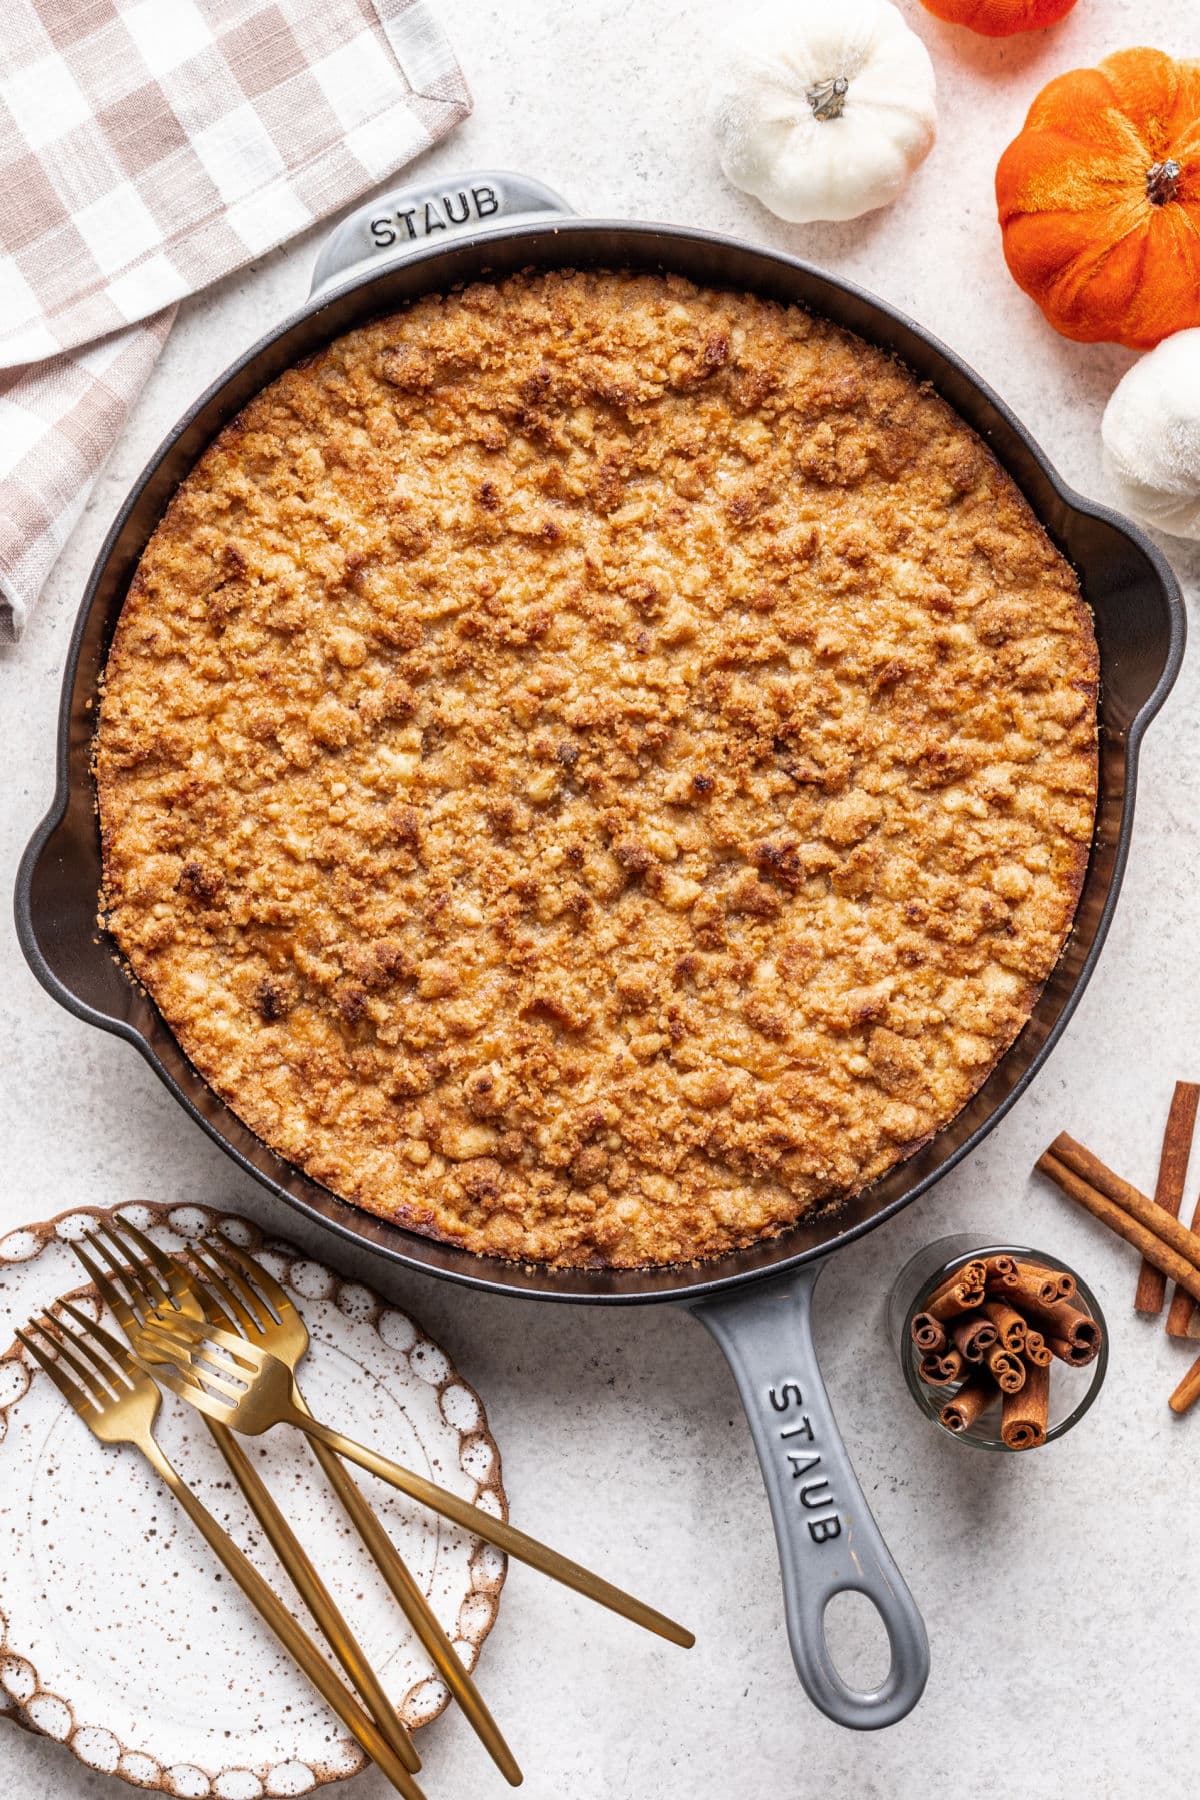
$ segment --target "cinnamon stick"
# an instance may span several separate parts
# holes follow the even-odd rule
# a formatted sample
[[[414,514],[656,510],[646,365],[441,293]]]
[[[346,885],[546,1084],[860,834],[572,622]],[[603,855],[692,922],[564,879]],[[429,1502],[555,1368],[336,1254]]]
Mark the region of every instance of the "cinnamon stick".
[[[1200,1357],[1192,1365],[1170,1398],[1169,1403],[1171,1410],[1182,1416],[1200,1397]]]
[[[1032,1365],[1042,1367],[1048,1366],[1052,1359],[1052,1352],[1039,1331],[1027,1330],[1023,1352],[1025,1360]]]
[[[987,1259],[985,1263],[985,1283],[989,1286],[1003,1281],[1016,1274],[1017,1264],[1015,1258],[1007,1253],[1000,1253]]]
[[[1071,1305],[1069,1300],[1042,1301],[1033,1299],[1033,1294],[1019,1294],[1015,1297],[1025,1317],[1025,1328],[1035,1324],[1044,1337],[1064,1337],[1071,1346],[1077,1343],[1091,1343],[1099,1338],[1099,1326],[1091,1314]]]
[[[911,1321],[910,1332],[914,1344],[925,1354],[935,1353],[940,1354],[946,1350],[948,1340],[946,1332],[942,1325],[927,1312],[922,1312],[915,1315]]]
[[[1176,1081],[1164,1134],[1154,1197],[1155,1202],[1174,1217],[1178,1216],[1182,1201],[1200,1097],[1200,1087],[1195,1083]],[[1143,1257],[1134,1300],[1135,1311],[1156,1315],[1162,1310],[1167,1278],[1158,1267]]]
[[[953,1318],[977,1308],[983,1297],[983,1289],[961,1289],[957,1286],[941,1292],[928,1302],[925,1310],[936,1320],[947,1326]]]
[[[961,1265],[947,1276],[935,1292],[940,1293],[960,1283],[972,1288],[978,1288],[984,1284],[986,1277],[986,1266],[982,1259],[975,1258]]]
[[[1186,1337],[1191,1335],[1190,1329],[1196,1309],[1196,1302],[1187,1291],[1176,1287],[1166,1322],[1166,1332],[1173,1337]],[[1200,1235],[1200,1198],[1198,1198],[1192,1219],[1191,1230]]]
[[[950,1328],[950,1334],[957,1349],[968,1362],[977,1363],[983,1360],[984,1352],[997,1342],[997,1328],[981,1313],[971,1313],[954,1320]]]
[[[1049,1371],[1045,1365],[1031,1364],[1026,1367],[1026,1381],[1021,1389],[1003,1394],[1001,1434],[1003,1442],[1012,1450],[1022,1450],[1041,1446],[1046,1439],[1048,1421]]]
[[[925,1310],[941,1323],[979,1306],[984,1296],[984,1265],[981,1260],[967,1264],[953,1273],[935,1292],[926,1303]]]
[[[1170,1214],[1123,1181],[1064,1134],[1038,1160],[1036,1167],[1048,1176],[1068,1195],[1129,1243],[1200,1302],[1200,1264],[1190,1257],[1200,1257],[1200,1236],[1188,1231]],[[1123,1195],[1119,1204],[1083,1170],[1098,1172]],[[1186,1258],[1175,1245],[1185,1239],[1193,1248]],[[1059,1156],[1059,1147],[1065,1147],[1072,1159],[1071,1164]],[[1176,1235],[1168,1239],[1165,1227],[1172,1227]],[[1164,1222],[1162,1236],[1156,1235],[1160,1220]]]
[[[1001,1299],[988,1299],[981,1310],[996,1329],[998,1339],[1004,1349],[1014,1354],[1023,1350],[1029,1328],[1026,1319],[1009,1304]]]
[[[1098,1344],[1101,1334],[1099,1324],[1092,1316],[1067,1302],[1060,1301],[1046,1306],[1030,1302],[1026,1304],[1027,1321],[1034,1323],[1046,1339],[1061,1338],[1072,1346]]]
[[[1048,1349],[1061,1360],[1075,1367],[1085,1366],[1094,1360],[1099,1353],[1100,1345],[1098,1332],[1096,1338],[1075,1342],[1051,1335],[1046,1341]]]
[[[985,1363],[990,1374],[1003,1393],[1016,1392],[1026,1383],[1026,1368],[1021,1359],[1005,1350],[997,1343],[985,1353]]]
[[[977,1419],[996,1394],[996,1384],[986,1375],[981,1372],[976,1374],[961,1387],[956,1395],[943,1407],[939,1416],[942,1424],[951,1432],[960,1433],[968,1429]]]
[[[1200,1270],[1200,1233],[1190,1231],[1173,1215],[1114,1172],[1090,1151],[1063,1132],[1048,1149],[1048,1154],[1143,1226],[1195,1270]]]
[[[921,1379],[930,1385],[946,1386],[961,1378],[964,1367],[964,1359],[958,1349],[954,1348],[948,1350],[943,1356],[935,1353],[924,1356],[919,1363],[918,1368]]]
[[[1063,1294],[1060,1287],[1060,1279],[1069,1281],[1073,1293],[1074,1283],[1071,1277],[1060,1278],[1058,1273],[1033,1264],[1023,1263],[1017,1265],[1015,1274],[1005,1279],[995,1290],[996,1295],[1025,1310],[1029,1305],[1050,1306],[1069,1296]]]

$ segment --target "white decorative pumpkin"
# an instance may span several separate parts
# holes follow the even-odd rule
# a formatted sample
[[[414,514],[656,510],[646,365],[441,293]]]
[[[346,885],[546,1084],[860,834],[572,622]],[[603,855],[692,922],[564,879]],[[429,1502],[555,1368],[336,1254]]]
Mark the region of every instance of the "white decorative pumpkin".
[[[1182,538],[1200,539],[1200,328],[1184,330],[1166,338],[1130,368],[1112,394],[1101,424],[1107,470],[1118,491],[1119,505],[1136,520]]]
[[[795,223],[848,220],[892,202],[933,145],[936,123],[934,71],[926,47],[887,0],[770,0],[723,40],[724,63],[710,90],[709,105],[724,173],[738,187],[756,197],[780,217]]]

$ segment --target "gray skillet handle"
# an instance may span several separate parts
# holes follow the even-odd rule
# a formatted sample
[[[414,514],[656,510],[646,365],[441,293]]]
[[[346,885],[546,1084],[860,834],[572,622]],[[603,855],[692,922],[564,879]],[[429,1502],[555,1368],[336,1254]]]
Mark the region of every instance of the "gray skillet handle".
[[[747,1413],[772,1512],[782,1571],[789,1641],[801,1683],[816,1706],[838,1724],[862,1730],[889,1726],[906,1716],[922,1695],[929,1670],[929,1650],[923,1621],[871,1515],[842,1443],[819,1371],[811,1327],[811,1298],[823,1264],[817,1261],[779,1279],[696,1304],[690,1308],[718,1342],[729,1363]],[[825,1639],[824,1614],[831,1597],[844,1590],[864,1594],[878,1610],[890,1640],[891,1664],[883,1683],[871,1692],[852,1689],[837,1670]]]
[[[339,224],[324,243],[314,268],[310,293],[314,295],[372,267],[394,264],[421,250],[516,223],[558,216],[573,216],[573,209],[554,190],[531,178],[503,171],[474,171],[459,176],[440,178],[394,190],[364,204]]]

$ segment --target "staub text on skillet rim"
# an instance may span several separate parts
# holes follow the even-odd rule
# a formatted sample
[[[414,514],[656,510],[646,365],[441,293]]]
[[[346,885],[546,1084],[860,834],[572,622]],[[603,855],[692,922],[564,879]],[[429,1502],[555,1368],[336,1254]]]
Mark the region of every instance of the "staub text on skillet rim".
[[[576,219],[552,191],[521,176],[483,172],[397,191],[361,208],[336,228],[319,258],[309,302],[236,361],[183,418],[157,451],[113,525],[88,583],[68,655],[59,725],[57,795],[22,860],[16,892],[17,932],[34,973],[69,1011],[134,1043],[192,1117],[246,1170],[288,1203],[345,1236],[401,1263],[492,1292],[599,1303],[675,1300],[689,1304],[722,1344],[742,1391],[771,1500],[784,1573],[791,1645],[805,1689],[828,1716],[862,1729],[892,1723],[916,1704],[929,1666],[923,1626],[856,1485],[821,1386],[809,1329],[809,1301],[824,1256],[900,1210],[964,1157],[1000,1119],[1040,1069],[1079,1000],[1108,932],[1128,854],[1140,739],[1174,682],[1184,650],[1184,611],[1177,584],[1158,550],[1127,523],[1069,490],[1007,407],[953,353],[883,302],[799,260],[706,232],[664,225]],[[170,496],[212,438],[262,386],[333,337],[425,293],[526,267],[594,266],[675,271],[705,285],[741,289],[805,306],[892,352],[937,390],[982,437],[1075,567],[1095,618],[1101,669],[1100,794],[1092,852],[1070,939],[1026,1026],[971,1102],[926,1148],[841,1208],[713,1263],[642,1270],[541,1269],[484,1258],[389,1225],[337,1199],[269,1151],[206,1086],[96,924],[101,865],[89,755],[104,659],[132,571]],[[822,1619],[828,1598],[845,1587],[867,1593],[882,1615],[892,1644],[892,1668],[878,1690],[858,1694],[842,1681],[825,1647]]]

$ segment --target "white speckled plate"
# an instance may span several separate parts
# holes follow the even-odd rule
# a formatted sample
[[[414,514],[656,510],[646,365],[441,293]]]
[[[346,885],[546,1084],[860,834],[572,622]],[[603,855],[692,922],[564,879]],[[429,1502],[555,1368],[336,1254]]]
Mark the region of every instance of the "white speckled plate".
[[[14,1720],[67,1743],[87,1765],[169,1794],[235,1800],[301,1795],[363,1767],[363,1753],[283,1653],[136,1451],[98,1444],[16,1342],[0,1359],[0,1704]],[[499,1460],[479,1398],[409,1316],[235,1216],[200,1208],[131,1203],[118,1209],[170,1250],[215,1228],[263,1260],[301,1306],[312,1340],[301,1383],[316,1414],[496,1514],[506,1516]],[[300,1433],[279,1429],[247,1445],[410,1727],[430,1722],[447,1703],[447,1692],[339,1507]],[[470,1670],[493,1622],[504,1577],[504,1557],[370,1477],[355,1472]],[[14,1327],[59,1296],[81,1294],[96,1307],[68,1245],[103,1214],[81,1209],[0,1239],[0,1343],[9,1343]],[[167,1396],[156,1431],[172,1461],[306,1624],[315,1631],[194,1412]]]

